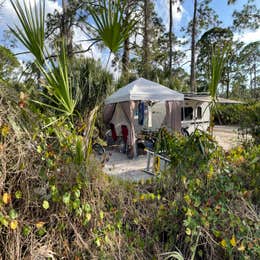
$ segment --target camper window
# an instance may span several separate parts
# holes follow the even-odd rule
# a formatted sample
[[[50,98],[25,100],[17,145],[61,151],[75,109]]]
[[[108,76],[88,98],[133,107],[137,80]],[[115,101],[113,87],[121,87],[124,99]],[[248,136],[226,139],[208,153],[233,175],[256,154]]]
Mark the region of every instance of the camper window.
[[[202,109],[199,105],[199,107],[197,107],[197,119],[202,119]]]
[[[182,120],[192,120],[193,118],[193,108],[191,107],[184,107],[182,110],[182,116],[181,114]]]

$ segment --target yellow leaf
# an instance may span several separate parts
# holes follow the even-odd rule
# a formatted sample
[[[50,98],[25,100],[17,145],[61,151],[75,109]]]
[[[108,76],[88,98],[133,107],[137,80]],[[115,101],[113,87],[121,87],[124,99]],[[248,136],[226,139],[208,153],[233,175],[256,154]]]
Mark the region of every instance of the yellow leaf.
[[[220,243],[223,248],[226,248],[227,244],[225,239],[223,239]]]
[[[49,207],[49,202],[46,200],[44,200],[42,206],[43,208],[47,210]]]
[[[189,204],[191,203],[191,199],[189,195],[187,193],[184,197],[185,201]]]
[[[199,186],[201,186],[201,180],[197,178],[196,179],[196,184]]]
[[[242,242],[241,244],[238,248],[238,251],[244,251],[245,249],[245,247]]]
[[[40,221],[35,224],[38,230],[39,229],[43,227],[45,223],[41,221]]]
[[[6,227],[8,227],[8,223],[7,219],[3,218],[2,220],[1,218],[1,224],[5,226]]]
[[[193,215],[191,209],[188,208],[187,212],[186,213],[187,216],[192,216]]]
[[[185,231],[187,235],[191,235],[191,229],[190,228],[186,228],[186,231]]]
[[[230,241],[230,243],[234,248],[236,245],[236,240],[234,235],[233,235]]]
[[[7,204],[11,202],[11,195],[7,193],[4,193],[2,197],[2,199],[5,205],[6,204]]]
[[[207,175],[207,179],[209,180],[212,179],[213,175],[212,171],[211,173],[210,171]]]
[[[9,126],[8,125],[4,125],[1,130],[1,133],[3,137],[5,137],[9,134],[10,130]]]
[[[91,215],[92,214],[88,213],[86,215],[86,220],[89,221],[90,221],[91,217]]]
[[[13,231],[14,230],[17,228],[18,224],[17,220],[14,220],[10,222],[10,227]]]
[[[140,197],[140,199],[141,201],[145,199],[145,195],[143,193]]]

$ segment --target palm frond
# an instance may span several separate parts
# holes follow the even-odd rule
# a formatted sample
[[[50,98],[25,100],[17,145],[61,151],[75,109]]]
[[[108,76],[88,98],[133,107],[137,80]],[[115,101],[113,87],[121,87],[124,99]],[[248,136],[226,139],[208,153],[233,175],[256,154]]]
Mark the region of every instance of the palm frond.
[[[8,27],[15,36],[34,56],[41,64],[44,64],[44,51],[45,29],[44,30],[45,23],[45,0],[39,1],[39,5],[35,5],[33,9],[31,2],[27,6],[24,0],[22,6],[19,0],[10,0],[12,6],[19,20],[21,26],[19,28],[17,25],[12,28]]]
[[[32,7],[30,2],[28,7],[23,0],[23,5],[21,5],[19,0],[11,0],[11,3],[16,13],[21,26],[20,27],[16,26],[10,29],[16,37],[34,56],[36,65],[46,80],[47,84],[43,87],[47,88],[48,94],[41,92],[39,93],[46,98],[50,103],[44,103],[40,101],[33,101],[37,103],[45,106],[68,116],[72,115],[78,100],[79,91],[75,89],[75,95],[74,95],[69,77],[68,66],[68,59],[64,41],[63,43],[60,52],[56,61],[52,58],[47,61],[45,58],[44,51],[47,55],[48,51],[44,49],[45,29],[45,0],[39,2],[39,4]]]
[[[68,69],[68,62],[67,64],[68,59],[66,51],[64,41],[56,63],[51,58],[49,64],[46,65],[47,69],[43,66],[37,62],[38,67],[46,79],[47,83],[45,87],[48,91],[50,95],[44,96],[56,105],[51,106],[53,109],[64,113],[68,116],[72,115],[74,111],[76,105],[78,101],[79,94],[79,90],[77,87],[74,95],[71,85]]]
[[[95,40],[97,39],[103,42],[105,46],[109,48],[110,51],[114,53],[118,51],[122,47],[124,42],[126,38],[128,38],[134,27],[137,22],[135,19],[130,19],[126,22],[123,15],[126,5],[126,1],[119,1],[121,0],[113,1],[99,0],[99,8],[91,8],[90,11],[91,16],[94,22],[94,26],[91,26],[94,31],[95,31],[96,35]]]
[[[230,49],[230,45],[227,44],[223,49],[220,49],[220,47],[216,47],[213,51],[211,61],[211,69],[209,81],[209,91],[213,102],[215,102],[217,99],[217,91],[218,85],[222,77],[223,70],[225,65],[228,54],[227,56],[227,52],[228,53]]]

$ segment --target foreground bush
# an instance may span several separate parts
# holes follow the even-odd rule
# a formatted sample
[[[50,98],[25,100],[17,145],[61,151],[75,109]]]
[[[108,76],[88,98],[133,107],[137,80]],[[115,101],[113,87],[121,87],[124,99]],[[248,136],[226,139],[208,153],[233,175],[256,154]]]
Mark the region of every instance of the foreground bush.
[[[37,112],[32,113],[28,104],[20,105],[19,94],[6,88],[1,88],[0,109],[0,163],[1,167],[0,184],[1,199],[0,206],[0,251],[4,259],[42,258],[69,259],[159,259],[172,254],[162,254],[166,252],[180,251],[184,259],[227,259],[231,257],[245,259],[259,259],[259,196],[260,146],[239,147],[225,154],[209,135],[197,132],[188,139],[164,133],[161,138],[165,140],[163,149],[171,156],[172,165],[170,170],[157,177],[142,184],[122,182],[110,178],[102,173],[102,167],[92,158],[89,162],[85,161],[82,139],[66,122],[56,124],[48,128],[42,128],[47,120],[45,116]]]
[[[254,146],[238,147],[226,153],[217,145],[210,135],[196,131],[189,139],[166,135],[167,144],[165,148],[171,156],[173,176],[166,173],[162,180],[163,188],[161,194],[167,202],[162,211],[163,219],[158,227],[162,233],[162,222],[164,227],[168,244],[177,246],[187,259],[195,257],[206,259],[221,259],[233,257],[240,258],[257,259],[260,253],[259,240],[259,191],[258,187],[260,167],[260,146]]]

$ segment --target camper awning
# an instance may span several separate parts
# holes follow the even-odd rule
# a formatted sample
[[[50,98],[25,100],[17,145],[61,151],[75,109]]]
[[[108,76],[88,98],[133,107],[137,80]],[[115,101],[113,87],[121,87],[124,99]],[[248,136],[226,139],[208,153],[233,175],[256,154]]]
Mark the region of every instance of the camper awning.
[[[183,94],[168,88],[158,83],[147,80],[143,78],[140,78],[136,80],[121,88],[110,96],[105,100],[105,104],[110,104],[128,101],[134,100],[151,101],[155,101],[153,102],[160,101],[184,101],[184,96]]]
[[[204,102],[210,102],[212,101],[210,96],[185,96],[185,100],[192,100]],[[216,102],[218,103],[229,104],[244,104],[244,102],[228,99],[222,98],[218,97],[220,98],[217,98]]]

